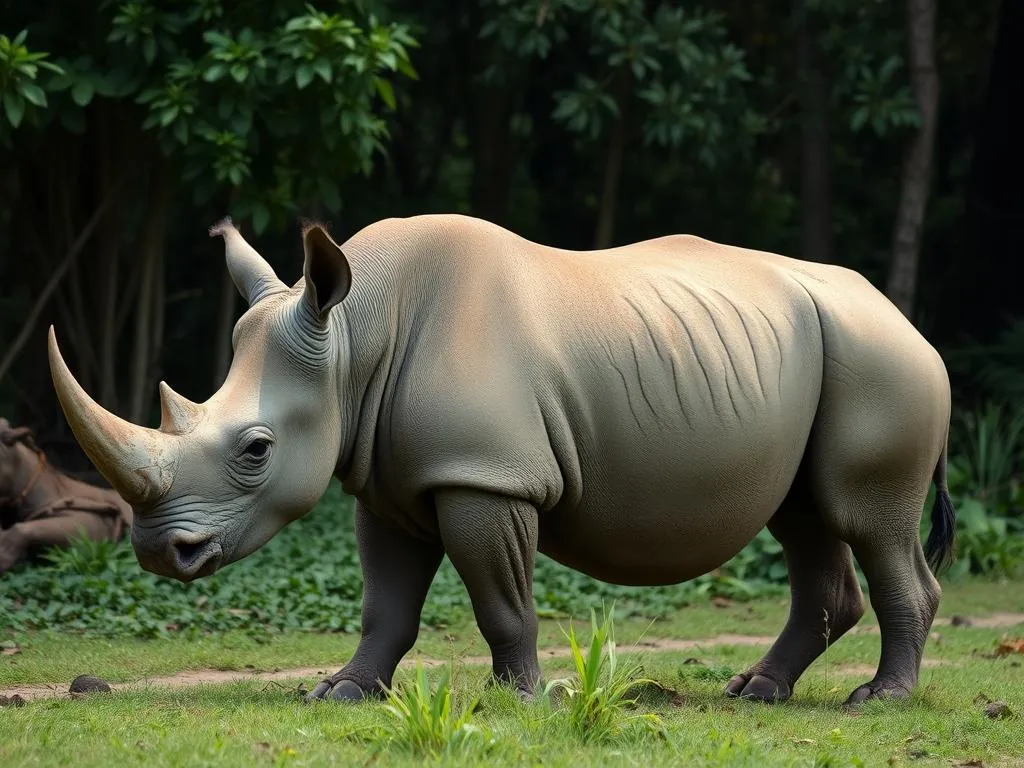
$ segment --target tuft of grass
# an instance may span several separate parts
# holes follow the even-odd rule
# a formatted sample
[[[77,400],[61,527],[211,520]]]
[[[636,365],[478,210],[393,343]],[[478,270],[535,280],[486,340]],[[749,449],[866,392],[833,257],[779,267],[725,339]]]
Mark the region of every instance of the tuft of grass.
[[[434,757],[447,756],[471,746],[477,746],[490,740],[490,735],[482,728],[471,722],[477,703],[476,699],[456,713],[453,702],[450,668],[445,668],[435,688],[431,688],[422,664],[417,664],[412,679],[386,690],[387,702],[383,708],[390,716],[383,730],[383,743],[406,748],[419,755]]]
[[[643,667],[637,662],[625,665],[620,664],[615,640],[613,611],[603,612],[602,621],[598,622],[596,612],[591,609],[591,639],[585,652],[582,648],[572,623],[566,636],[569,642],[572,660],[576,673],[574,677],[553,680],[546,685],[543,694],[550,707],[553,694],[558,691],[564,693],[565,709],[571,731],[585,742],[602,742],[611,740],[620,734],[624,723],[638,720],[654,730],[661,726],[661,719],[654,713],[626,713],[626,709],[636,705],[636,699],[628,695],[644,684],[659,685],[656,681],[640,677]]]

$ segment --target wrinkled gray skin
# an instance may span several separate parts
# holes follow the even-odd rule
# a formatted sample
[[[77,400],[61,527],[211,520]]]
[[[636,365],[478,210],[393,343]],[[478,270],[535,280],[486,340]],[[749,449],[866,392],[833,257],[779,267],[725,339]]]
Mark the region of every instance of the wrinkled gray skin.
[[[727,693],[771,701],[787,698],[804,669],[824,650],[823,634],[834,643],[865,611],[851,552],[865,572],[881,628],[882,653],[875,678],[854,690],[848,701],[910,693],[940,594],[919,541],[920,512],[933,476],[939,490],[929,557],[937,562],[949,554],[952,513],[945,489],[945,450],[950,409],[949,383],[941,358],[884,296],[852,271],[676,235],[600,252],[573,252],[536,245],[490,223],[452,214],[381,220],[339,246],[318,225],[306,229],[304,279],[288,289],[227,221],[211,232],[225,236],[233,280],[251,305],[234,330],[234,360],[223,388],[199,406],[161,386],[163,417],[159,430],[139,428],[103,411],[81,390],[64,364],[50,329],[51,368],[62,406],[84,450],[136,509],[133,544],[143,568],[184,581],[204,576],[250,553],[315,504],[334,474],[356,499],[357,542],[365,581],[362,638],[350,662],[315,688],[309,698],[355,699],[380,692],[417,636],[422,603],[445,552],[468,588],[479,628],[492,650],[494,674],[529,695],[540,682],[531,581],[536,551],[607,582],[636,585],[672,584],[704,574],[730,559],[766,524],[785,549],[793,596],[790,619],[767,656],[728,684]]]

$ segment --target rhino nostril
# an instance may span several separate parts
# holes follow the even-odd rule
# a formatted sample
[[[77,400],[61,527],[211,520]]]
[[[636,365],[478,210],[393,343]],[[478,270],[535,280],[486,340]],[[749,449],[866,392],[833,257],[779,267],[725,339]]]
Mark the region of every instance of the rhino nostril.
[[[184,570],[187,570],[194,566],[200,561],[206,558],[207,553],[211,551],[212,537],[207,538],[199,541],[190,541],[178,540],[173,543],[174,548],[179,567]]]

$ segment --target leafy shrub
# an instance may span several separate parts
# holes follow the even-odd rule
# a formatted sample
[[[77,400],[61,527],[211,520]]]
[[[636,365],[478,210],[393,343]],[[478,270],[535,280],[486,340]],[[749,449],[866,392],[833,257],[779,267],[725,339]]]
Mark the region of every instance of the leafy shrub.
[[[945,355],[951,372],[965,378],[979,388],[984,396],[998,400],[1013,402],[1024,402],[1024,317],[1017,317],[1010,320],[1005,328],[993,341],[984,344],[969,343],[948,351]]]
[[[417,663],[413,679],[386,690],[387,702],[383,708],[391,716],[383,732],[385,742],[407,748],[420,755],[438,757],[486,740],[487,732],[471,722],[477,701],[472,702],[457,715],[452,706],[451,671],[446,666],[435,690],[431,690],[423,666]]]
[[[595,612],[591,609],[591,638],[586,653],[581,647],[573,624],[567,634],[572,658],[576,672],[575,677],[550,681],[545,688],[544,697],[550,706],[553,692],[559,691],[565,694],[565,711],[571,731],[584,742],[600,742],[610,740],[620,733],[624,723],[635,719],[654,730],[662,724],[659,717],[652,713],[626,714],[626,708],[635,704],[635,699],[628,695],[642,684],[657,685],[656,681],[640,678],[642,668],[639,662],[620,667],[615,643],[613,615],[605,612],[599,625]]]
[[[1024,430],[1024,407],[1007,405],[991,400],[982,407],[961,414],[954,419],[951,427],[950,444],[953,451],[948,468],[948,485],[957,513],[957,559],[949,570],[953,579],[968,573],[1014,576],[1024,571]]]

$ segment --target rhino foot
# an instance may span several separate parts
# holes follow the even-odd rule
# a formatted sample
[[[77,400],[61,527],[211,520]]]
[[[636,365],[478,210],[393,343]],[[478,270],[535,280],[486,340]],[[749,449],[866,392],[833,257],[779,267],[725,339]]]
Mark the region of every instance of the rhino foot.
[[[790,685],[784,681],[778,681],[764,674],[747,672],[732,678],[725,690],[726,696],[748,699],[770,703],[782,702],[790,698],[792,691]]]
[[[381,692],[378,686],[364,688],[354,681],[349,679],[336,680],[332,678],[326,678],[304,697],[304,703],[310,703],[325,700],[356,702],[370,698],[380,698]]]
[[[849,708],[856,707],[868,699],[905,699],[909,697],[910,691],[903,683],[873,680],[860,686],[851,693],[843,706]]]

